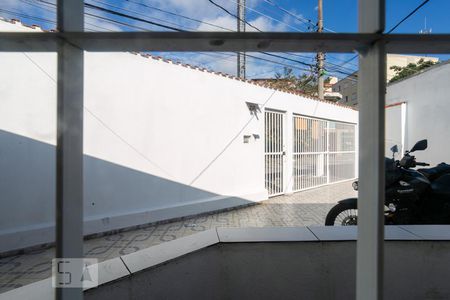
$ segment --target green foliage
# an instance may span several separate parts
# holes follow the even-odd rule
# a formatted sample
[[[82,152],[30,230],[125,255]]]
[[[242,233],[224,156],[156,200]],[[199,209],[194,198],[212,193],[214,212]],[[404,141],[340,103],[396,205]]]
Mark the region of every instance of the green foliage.
[[[275,79],[270,82],[270,85],[276,88],[294,92],[299,92],[313,96],[318,96],[318,81],[317,77],[312,69],[309,73],[305,73],[300,75],[295,75],[294,71],[291,68],[285,67],[282,73],[275,73]],[[331,79],[327,78],[324,82],[328,82]]]
[[[424,61],[424,59],[420,59],[417,63],[410,63],[406,66],[404,67],[394,66],[390,67],[390,69],[395,71],[396,75],[389,81],[391,83],[402,79],[410,76],[419,72],[436,64],[436,62],[430,61]]]

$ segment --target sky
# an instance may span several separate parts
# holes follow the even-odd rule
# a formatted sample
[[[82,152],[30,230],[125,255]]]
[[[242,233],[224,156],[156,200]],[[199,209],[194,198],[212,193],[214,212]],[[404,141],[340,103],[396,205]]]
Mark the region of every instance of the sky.
[[[86,0],[85,3],[133,16],[134,19],[126,18],[93,8],[86,8],[85,30],[110,31],[171,30],[136,20],[143,19],[174,28],[192,31],[236,31],[236,19],[224,10],[236,15],[237,0],[211,0],[225,9],[221,9],[208,0]],[[314,31],[317,20],[317,0],[246,0],[246,19],[253,27],[247,26],[246,31],[256,31],[255,27],[262,31]],[[298,74],[309,72],[315,61],[315,53],[276,53],[277,57],[259,53],[249,53],[247,60],[247,78],[268,78],[282,72],[284,67],[291,67]],[[37,24],[46,29],[55,28],[55,0],[0,0],[0,17],[19,19],[28,24]],[[429,29],[433,33],[450,33],[450,20],[449,16],[450,0],[431,0],[392,33],[417,33],[422,30]],[[323,0],[325,30],[329,32],[357,32],[357,0]],[[235,75],[236,71],[236,55],[232,53],[205,53],[154,53],[157,55],[210,69]],[[386,29],[389,30],[411,11],[424,1],[422,0],[386,0]],[[343,78],[357,69],[357,59],[346,62],[356,54],[327,54],[325,64],[328,75]],[[438,55],[441,60],[449,59],[450,55]]]

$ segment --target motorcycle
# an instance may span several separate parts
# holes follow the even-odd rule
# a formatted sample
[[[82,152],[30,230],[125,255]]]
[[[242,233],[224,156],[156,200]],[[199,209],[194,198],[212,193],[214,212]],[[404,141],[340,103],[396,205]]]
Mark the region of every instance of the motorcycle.
[[[410,224],[450,224],[450,165],[445,163],[441,163],[432,168],[413,169],[419,166],[429,166],[429,164],[421,162],[417,162],[415,156],[410,154],[416,151],[422,151],[427,149],[428,144],[427,140],[421,140],[415,144],[411,150],[406,152],[401,160],[395,160],[395,155],[398,151],[397,145],[393,146],[391,150],[393,154],[393,158],[385,158],[385,209],[384,214],[385,220],[385,224],[389,225]],[[353,225],[357,225],[358,214],[357,203],[357,198],[352,198],[339,201],[328,213],[325,222],[325,226],[334,226],[341,225],[346,226]],[[352,185],[355,190],[358,190],[358,181],[355,181]]]

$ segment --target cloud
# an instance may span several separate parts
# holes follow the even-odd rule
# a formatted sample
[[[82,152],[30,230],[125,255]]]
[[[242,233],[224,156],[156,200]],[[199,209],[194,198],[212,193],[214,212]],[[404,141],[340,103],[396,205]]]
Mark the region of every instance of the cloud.
[[[219,16],[215,18],[211,19],[206,18],[201,21],[206,22],[207,23],[201,23],[196,30],[201,31],[225,31],[229,30],[236,31],[237,27],[237,22],[235,18],[228,15],[229,16]],[[227,29],[222,29],[212,26],[205,24],[208,23],[213,24],[222,27]]]
[[[211,19],[206,18],[201,21],[219,26],[225,28],[223,29],[208,25],[204,23],[200,24],[197,29],[199,31],[228,31],[225,29],[235,31],[237,30],[237,20],[233,17],[228,15],[226,16],[219,16],[215,18]],[[266,17],[260,16],[255,19],[251,20],[246,20],[255,27],[262,31],[285,31],[287,27],[286,25],[281,23],[273,22]],[[251,32],[258,31],[252,27],[247,24],[246,27],[246,31]]]

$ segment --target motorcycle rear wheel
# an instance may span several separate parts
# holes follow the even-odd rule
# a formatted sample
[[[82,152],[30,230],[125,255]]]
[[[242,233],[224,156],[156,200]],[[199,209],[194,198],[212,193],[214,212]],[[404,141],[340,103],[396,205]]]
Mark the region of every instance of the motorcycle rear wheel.
[[[328,213],[326,217],[325,224],[327,226],[350,226],[357,225],[358,211],[355,203],[339,203],[333,207]]]

